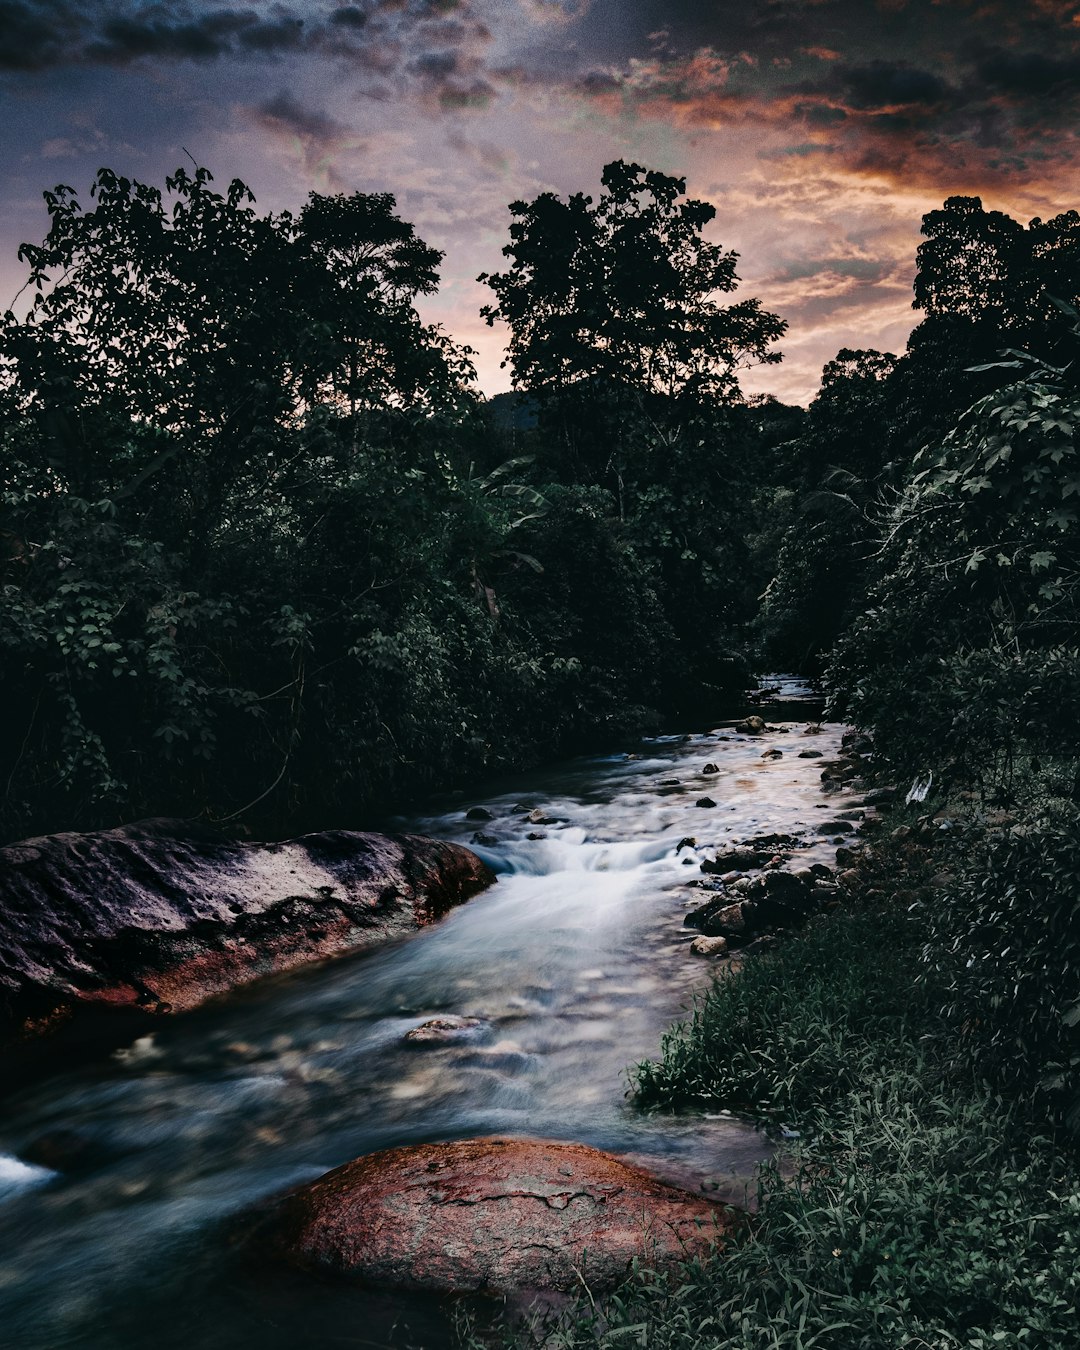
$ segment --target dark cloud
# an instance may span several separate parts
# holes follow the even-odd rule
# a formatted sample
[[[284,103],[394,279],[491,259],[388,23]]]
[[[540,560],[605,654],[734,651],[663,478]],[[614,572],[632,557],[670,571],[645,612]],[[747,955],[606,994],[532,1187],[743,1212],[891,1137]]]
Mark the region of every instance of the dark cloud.
[[[1048,163],[1069,161],[1080,104],[1080,5],[1054,0],[790,0],[769,0],[749,7],[718,0],[619,0],[619,24],[609,23],[616,0],[597,0],[583,30],[589,39],[574,81],[577,90],[617,114],[627,109],[688,127],[759,127],[791,131],[790,159],[827,155],[851,169],[904,181],[960,183],[1045,176]],[[654,42],[661,10],[665,35],[662,50]]]
[[[947,81],[933,72],[908,65],[879,60],[862,66],[839,66],[835,68],[833,87],[838,89],[844,102],[852,108],[863,110],[920,104],[933,105],[951,102],[954,92]]]
[[[359,29],[365,27],[368,21],[368,16],[363,10],[351,5],[347,5],[333,12],[330,16],[330,23],[348,28]]]
[[[489,35],[479,22],[469,22],[469,0],[372,0],[368,5],[340,4],[333,0],[275,2],[271,0],[254,0],[222,6],[191,0],[163,0],[147,5],[131,0],[108,0],[94,7],[71,0],[0,0],[0,69],[38,71],[54,66],[98,64],[126,65],[140,61],[215,61],[223,58],[272,57],[290,53],[306,53],[350,59],[363,68],[373,64],[369,56],[397,43],[413,60],[444,60],[445,49],[482,41]],[[377,54],[374,65],[386,64]]]
[[[1064,94],[1074,94],[1080,90],[1080,54],[1061,56],[1032,51],[998,50],[983,58],[977,65],[977,76],[988,88],[1027,99],[1057,98]]]
[[[65,50],[79,35],[81,25],[60,5],[53,7],[13,0],[0,0],[0,69],[30,71],[38,70],[53,64],[62,57]]]
[[[427,52],[412,62],[412,68],[423,76],[436,82],[441,82],[458,73],[460,68],[458,54],[452,51]]]
[[[275,52],[297,49],[305,43],[304,20],[290,15],[282,15],[273,20],[262,20],[250,10],[219,9],[191,18],[168,14],[134,18],[121,16],[108,19],[83,49],[83,58],[121,64],[143,57],[211,60],[236,51]]]
[[[324,146],[339,141],[345,132],[345,127],[326,112],[300,103],[289,92],[283,91],[253,109],[257,121],[265,126],[275,129],[288,131],[303,138],[307,138]]]

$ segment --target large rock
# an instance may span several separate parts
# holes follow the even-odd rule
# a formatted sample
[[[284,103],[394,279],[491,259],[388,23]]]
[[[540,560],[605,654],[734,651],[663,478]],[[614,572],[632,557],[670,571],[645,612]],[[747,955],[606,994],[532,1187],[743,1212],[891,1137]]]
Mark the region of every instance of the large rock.
[[[244,843],[180,821],[144,821],[105,832],[46,836],[0,848],[0,1045],[46,1032],[91,1009],[151,1015],[186,1010],[259,977],[394,939],[429,923],[495,880],[481,860],[459,845],[417,837],[334,831],[277,843]]]
[[[275,1249],[296,1265],[345,1275],[373,1285],[447,1292],[539,1288],[565,1291],[611,1288],[635,1260],[661,1267],[709,1250],[736,1222],[729,1211],[612,1156],[587,1146],[531,1139],[486,1138],[388,1149],[351,1162],[287,1197],[270,1223]]]

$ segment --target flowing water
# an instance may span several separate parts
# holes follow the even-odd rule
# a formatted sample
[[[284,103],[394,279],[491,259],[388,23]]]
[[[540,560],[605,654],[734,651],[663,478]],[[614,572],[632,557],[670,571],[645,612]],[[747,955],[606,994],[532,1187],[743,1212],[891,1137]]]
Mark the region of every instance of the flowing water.
[[[196,1350],[446,1344],[448,1319],[444,1308],[326,1283],[261,1265],[233,1244],[252,1206],[358,1155],[390,1145],[498,1133],[543,1135],[651,1158],[655,1170],[739,1200],[771,1145],[748,1125],[733,1119],[643,1116],[626,1101],[628,1066],[658,1052],[661,1036],[708,980],[710,964],[690,955],[684,914],[703,894],[688,886],[710,846],[776,832],[806,836],[798,863],[833,862],[835,847],[815,830],[841,804],[820,794],[820,758],[799,758],[799,750],[836,751],[841,727],[803,733],[814,707],[804,686],[783,680],[776,702],[763,710],[776,731],[754,738],[723,728],[709,734],[657,737],[626,752],[563,763],[394,823],[396,827],[469,842],[499,873],[498,884],[430,929],[381,951],[271,980],[167,1025],[105,1060],[25,1088],[0,1113],[0,1346],[28,1350]],[[449,1044],[417,1046],[403,1037],[429,1019],[450,1014],[478,1019],[468,1034]],[[478,804],[495,817],[480,825],[464,818]],[[530,822],[517,807],[538,808],[550,823]],[[783,750],[782,759],[762,760],[768,747]]]

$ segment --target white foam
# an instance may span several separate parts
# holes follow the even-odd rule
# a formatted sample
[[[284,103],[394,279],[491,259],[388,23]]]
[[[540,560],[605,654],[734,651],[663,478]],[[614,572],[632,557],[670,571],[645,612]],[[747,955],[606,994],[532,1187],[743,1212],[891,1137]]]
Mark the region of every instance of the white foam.
[[[8,1199],[21,1191],[42,1185],[53,1179],[57,1174],[45,1168],[26,1163],[10,1155],[0,1154],[0,1202]]]

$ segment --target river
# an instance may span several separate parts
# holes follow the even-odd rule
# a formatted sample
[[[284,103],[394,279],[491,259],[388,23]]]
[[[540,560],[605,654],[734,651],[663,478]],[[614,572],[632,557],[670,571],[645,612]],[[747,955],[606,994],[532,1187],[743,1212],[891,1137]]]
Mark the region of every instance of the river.
[[[747,1124],[722,1115],[705,1120],[641,1115],[626,1101],[628,1066],[658,1052],[661,1036],[709,979],[710,962],[690,955],[685,910],[704,897],[689,886],[710,846],[776,832],[807,837],[798,863],[833,862],[835,847],[815,830],[839,803],[820,792],[820,759],[798,757],[804,749],[835,753],[842,728],[832,723],[804,734],[815,708],[808,688],[782,679],[776,703],[762,710],[777,731],[756,738],[722,727],[707,733],[658,737],[610,755],[579,758],[435,804],[396,827],[472,843],[499,874],[498,884],[430,929],[386,949],[273,979],[172,1022],[104,1060],[27,1086],[5,1105],[0,1121],[0,1345],[21,1350],[230,1350],[249,1345],[277,1349],[446,1344],[449,1319],[441,1306],[344,1287],[265,1267],[235,1241],[250,1207],[356,1156],[389,1145],[499,1133],[543,1135],[650,1158],[659,1172],[740,1200],[770,1143]],[[447,1045],[415,1046],[404,1035],[435,1016],[477,1018],[473,1033]],[[464,816],[479,805],[495,818],[480,825]],[[529,822],[521,808],[538,809],[550,823]]]

